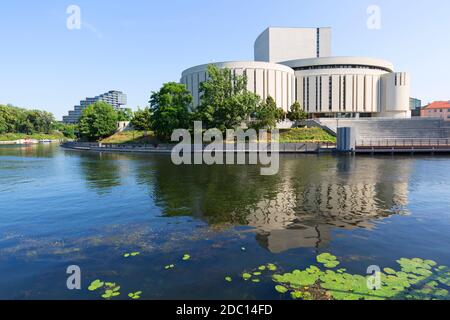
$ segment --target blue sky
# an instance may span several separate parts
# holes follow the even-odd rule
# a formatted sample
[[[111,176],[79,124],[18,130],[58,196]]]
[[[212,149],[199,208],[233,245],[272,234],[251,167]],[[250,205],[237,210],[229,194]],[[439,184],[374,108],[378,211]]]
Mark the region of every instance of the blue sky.
[[[115,89],[128,93],[129,107],[145,106],[152,90],[156,90],[165,82],[179,80],[182,70],[197,64],[228,60],[253,60],[253,41],[267,26],[284,26],[307,27],[329,26],[333,27],[333,55],[369,56],[391,60],[399,71],[409,71],[412,76],[412,95],[425,101],[450,100],[450,2],[446,0],[369,0],[164,0],[71,0],[3,0],[0,4],[0,103],[46,109],[54,113],[58,119],[83,98]],[[82,30],[67,30],[67,7],[73,4],[81,8]],[[366,25],[368,5],[377,4],[381,10],[381,30],[369,30]]]

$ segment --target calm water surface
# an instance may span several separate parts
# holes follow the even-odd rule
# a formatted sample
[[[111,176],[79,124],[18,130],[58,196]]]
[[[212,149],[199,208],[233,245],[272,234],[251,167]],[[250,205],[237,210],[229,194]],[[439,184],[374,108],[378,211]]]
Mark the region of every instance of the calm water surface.
[[[244,271],[269,262],[277,264],[281,270],[304,268],[314,263],[317,254],[327,251],[337,255],[349,272],[364,274],[369,265],[396,266],[396,259],[418,257],[436,260],[439,264],[450,265],[450,156],[381,157],[283,156],[280,165],[280,174],[270,177],[260,176],[260,167],[253,166],[174,166],[166,155],[128,155],[85,153],[63,150],[57,146],[41,145],[32,147],[0,147],[0,299],[98,299],[99,295],[86,289],[90,282],[98,278],[119,283],[122,287],[122,299],[128,292],[143,291],[143,299],[280,299],[269,278],[257,285],[241,281],[225,282],[223,277],[230,275],[236,278]],[[76,264],[82,268],[83,291],[66,290],[66,267]],[[123,258],[124,253],[138,251],[142,255],[129,259]],[[193,257],[185,263],[180,258],[187,253]],[[175,263],[175,269],[166,272],[164,266]]]

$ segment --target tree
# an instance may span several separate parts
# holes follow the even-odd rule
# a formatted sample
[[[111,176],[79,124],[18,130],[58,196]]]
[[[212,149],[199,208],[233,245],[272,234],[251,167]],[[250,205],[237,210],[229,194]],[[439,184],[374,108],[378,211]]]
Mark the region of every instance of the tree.
[[[118,111],[117,110],[118,117],[118,121],[131,121],[133,117],[133,113],[131,109],[129,108],[124,108],[126,109],[122,109]]]
[[[190,125],[190,107],[193,99],[191,94],[187,89],[185,85],[172,82],[163,85],[163,87],[157,92],[153,92],[151,96],[150,103],[151,110],[153,114],[153,118],[151,122],[151,128],[158,137],[164,140],[169,140],[174,130],[179,129],[188,129]]]
[[[233,74],[230,69],[220,69],[212,64],[208,68],[209,79],[200,85],[201,101],[194,115],[195,119],[201,120],[206,128],[217,128],[222,131],[238,127],[244,122],[248,121],[251,113],[256,109],[260,101],[259,95],[247,91],[247,77]]]
[[[285,116],[285,113],[283,109],[277,107],[275,100],[269,96],[265,102],[261,103],[252,115],[254,120],[250,123],[250,127],[259,130],[264,128],[269,129],[274,129],[279,121],[283,120]]]
[[[0,134],[6,133],[7,131],[7,127],[8,129],[6,121],[2,114],[0,112]]]
[[[291,106],[290,111],[287,115],[287,118],[293,122],[300,121],[307,119],[307,114],[302,108],[299,103],[300,102],[296,102]]]
[[[81,137],[82,137],[90,141],[96,141],[103,138],[107,137],[111,135],[116,131],[117,127],[118,116],[117,113],[112,106],[104,102],[100,101],[91,105],[84,109],[81,117],[79,121],[79,129]]]
[[[133,117],[131,121],[131,123],[134,129],[144,131],[151,131],[152,114],[151,110],[148,107],[144,109],[143,110],[139,109],[135,112]]]
[[[68,124],[55,122],[52,126],[52,130],[57,131],[61,133],[66,137],[70,139],[76,139],[78,134],[78,126],[74,124]]]

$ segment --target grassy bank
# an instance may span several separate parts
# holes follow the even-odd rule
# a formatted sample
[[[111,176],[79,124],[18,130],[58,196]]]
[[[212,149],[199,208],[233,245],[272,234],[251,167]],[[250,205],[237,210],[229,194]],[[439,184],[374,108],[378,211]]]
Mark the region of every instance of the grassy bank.
[[[0,134],[0,141],[14,141],[23,139],[42,140],[58,140],[65,139],[64,135],[63,134],[58,132],[55,132],[51,134],[46,134],[40,133],[28,135],[27,134],[15,133],[10,133]]]
[[[112,136],[105,139],[101,140],[102,143],[109,144],[153,144],[158,143],[158,141],[152,132],[136,131],[126,131],[117,133]]]
[[[300,143],[313,142],[334,143],[336,142],[336,138],[320,128],[297,128],[293,129],[280,130],[280,143]],[[151,131],[146,134],[142,131],[127,131],[125,132],[118,133],[101,141],[102,143],[113,144],[154,144],[159,142]]]
[[[332,136],[327,132],[322,129],[318,128],[296,128],[292,129],[280,130],[280,143],[294,143],[315,142],[332,143],[336,143],[336,137]]]

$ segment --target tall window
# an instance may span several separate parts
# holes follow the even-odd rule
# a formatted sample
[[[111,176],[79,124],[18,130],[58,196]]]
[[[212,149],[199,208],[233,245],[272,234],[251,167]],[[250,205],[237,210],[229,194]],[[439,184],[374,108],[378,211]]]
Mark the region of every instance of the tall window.
[[[332,111],[332,88],[333,84],[332,77],[331,75],[329,78],[329,111]]]

